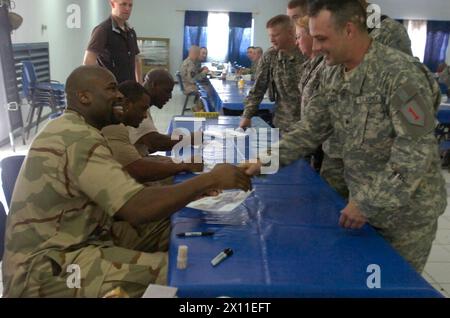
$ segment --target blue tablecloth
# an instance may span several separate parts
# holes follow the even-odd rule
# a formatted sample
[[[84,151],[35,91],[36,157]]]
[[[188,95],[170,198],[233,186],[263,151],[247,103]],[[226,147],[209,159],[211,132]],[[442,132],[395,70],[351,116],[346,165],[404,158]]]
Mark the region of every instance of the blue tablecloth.
[[[433,288],[368,225],[359,230],[346,230],[338,226],[340,211],[345,205],[344,200],[321,179],[304,161],[300,160],[289,166],[281,169],[277,174],[255,179],[253,193],[243,204],[228,215],[211,215],[198,210],[186,208],[173,215],[169,260],[168,284],[178,288],[178,297],[217,297],[221,296],[240,297],[442,297]],[[176,267],[177,250],[180,245],[189,246],[188,267],[179,271]],[[367,284],[372,272],[366,272],[371,264],[379,265],[381,288],[370,289]],[[207,237],[179,238],[175,235],[180,232],[213,230],[216,235]],[[233,248],[234,254],[216,267],[210,264],[211,259],[226,248]],[[185,175],[178,177],[178,182],[190,176]]]
[[[445,103],[441,104],[438,110],[437,117],[439,123],[442,124],[450,124],[450,103]]]
[[[253,85],[253,82],[247,81],[243,89],[239,89],[236,81],[224,81],[217,79],[211,79],[210,81],[212,86],[214,89],[215,96],[213,97],[216,99],[217,111],[219,111],[224,108],[231,110],[243,110],[244,108],[243,102]],[[274,109],[274,103],[269,101],[268,99],[264,99],[260,104],[259,109],[267,109],[273,111]]]

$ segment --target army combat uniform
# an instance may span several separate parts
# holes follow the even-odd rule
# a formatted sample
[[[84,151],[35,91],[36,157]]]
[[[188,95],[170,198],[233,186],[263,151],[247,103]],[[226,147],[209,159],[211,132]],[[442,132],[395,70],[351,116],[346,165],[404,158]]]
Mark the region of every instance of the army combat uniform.
[[[122,170],[122,166],[114,160],[105,140],[98,130],[86,123],[82,116],[72,111],[66,111],[63,116],[50,122],[33,142],[18,177],[7,222],[3,268],[4,296],[9,297],[101,297],[119,286],[131,297],[140,297],[150,283],[166,284],[167,252],[169,238],[170,224],[167,219],[133,228],[129,223],[116,221],[113,216],[125,203],[144,188]]]
[[[307,60],[303,65],[304,69],[300,80],[299,89],[301,96],[301,117],[303,117],[305,110],[308,105],[310,98],[316,93],[319,88],[320,84],[320,77],[323,70],[326,66],[325,60],[323,55],[320,55],[313,58]],[[323,158],[323,154],[322,145],[320,145],[312,155],[307,157],[306,159],[311,162],[311,166],[318,172],[322,163]]]
[[[275,101],[276,107],[275,113],[273,121],[275,127],[280,129],[281,134],[287,132],[292,124],[300,120],[301,114],[300,106],[301,98],[298,88],[303,69],[303,64],[306,58],[301,54],[297,48],[288,54],[272,48],[265,52],[259,63],[255,77],[255,82],[244,102],[245,108],[243,117],[250,119],[257,114],[258,107],[268,89],[272,101]]]
[[[344,177],[350,192],[350,200],[354,201],[370,223],[419,272],[423,271],[437,228],[437,218],[444,212],[446,205],[445,183],[441,173],[437,142],[434,135],[435,113],[440,101],[439,89],[430,72],[416,59],[372,40],[371,46],[360,65],[346,77],[343,65],[327,67],[323,73],[320,90],[310,101],[303,117],[295,126],[295,130],[283,136],[279,146],[280,164],[286,165],[309,153],[332,134],[336,136],[336,145],[340,147],[344,164]]]
[[[343,164],[341,152],[335,140],[335,136],[331,136],[323,145],[323,149],[325,154],[321,170],[321,175],[333,189],[334,188],[342,197],[347,198],[349,193],[348,188],[344,180]],[[387,16],[384,15],[381,17],[380,28],[369,29],[369,35],[377,42],[398,50],[412,56],[411,43],[407,31],[403,25]]]
[[[369,35],[375,40],[385,45],[403,52],[407,54],[412,56],[411,41],[408,35],[406,28],[402,24],[395,20],[385,15],[381,15],[380,28],[369,29]]]
[[[442,71],[443,72],[439,73],[439,82],[445,84],[448,88],[450,92],[450,68],[447,64]]]
[[[183,62],[180,69],[180,74],[185,88],[186,94],[193,92],[197,92],[197,87],[195,82],[204,79],[206,76],[206,74],[201,72],[201,64],[192,60],[188,56]]]

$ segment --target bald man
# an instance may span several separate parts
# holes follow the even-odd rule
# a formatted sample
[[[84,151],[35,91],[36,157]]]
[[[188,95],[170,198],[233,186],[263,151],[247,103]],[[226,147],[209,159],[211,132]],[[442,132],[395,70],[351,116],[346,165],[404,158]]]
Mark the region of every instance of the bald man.
[[[154,152],[161,151],[171,151],[174,146],[180,141],[176,140],[172,140],[170,136],[159,133],[154,123],[149,109],[148,115],[138,127],[128,127],[130,139],[131,143],[135,145],[141,156],[146,156]],[[154,69],[146,74],[144,82],[144,86],[150,95],[150,107],[153,106],[161,110],[172,97],[172,93],[174,86],[174,80],[170,73],[163,69]]]
[[[48,124],[33,142],[17,179],[6,230],[3,269],[4,297],[102,297],[114,291],[123,296],[141,297],[150,283],[166,284],[169,218],[173,213],[210,190],[234,188],[250,189],[251,181],[239,168],[229,165],[219,165],[209,173],[198,176],[178,185],[163,187],[146,187],[136,182],[113,157],[106,141],[100,132],[102,128],[115,122],[113,108],[123,97],[117,86],[117,82],[112,73],[98,66],[83,66],[72,72],[66,83],[68,107],[62,116]]]
[[[181,78],[182,78],[186,93],[197,92],[197,88],[194,82],[201,80],[205,78],[208,72],[208,68],[204,67],[204,68],[199,69],[200,57],[200,48],[194,45],[190,48],[188,57],[184,60],[181,66],[180,70]]]

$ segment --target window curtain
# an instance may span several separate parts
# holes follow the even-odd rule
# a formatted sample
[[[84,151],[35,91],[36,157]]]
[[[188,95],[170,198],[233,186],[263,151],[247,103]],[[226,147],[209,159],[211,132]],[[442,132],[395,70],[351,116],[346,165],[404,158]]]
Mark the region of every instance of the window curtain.
[[[184,33],[183,56],[183,60],[187,58],[189,52],[189,48],[193,45],[196,45],[202,47],[207,47],[207,31],[208,11],[186,11],[185,14]]]
[[[446,60],[446,54],[449,40],[450,30],[450,21],[428,21],[427,26],[427,35],[426,46],[425,50],[424,63],[432,72],[436,72],[438,65]]]
[[[229,34],[228,57],[228,61],[242,66],[249,67],[251,63],[246,54],[247,50],[251,43],[252,14],[253,13],[237,12],[229,12]]]

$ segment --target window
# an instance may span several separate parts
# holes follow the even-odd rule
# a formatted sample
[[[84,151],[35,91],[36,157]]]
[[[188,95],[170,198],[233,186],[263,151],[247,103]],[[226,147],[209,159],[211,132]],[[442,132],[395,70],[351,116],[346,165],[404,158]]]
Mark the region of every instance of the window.
[[[187,58],[189,49],[193,45],[202,46],[206,46],[208,50],[208,61],[226,62],[228,61],[249,67],[250,63],[246,55],[247,47],[253,45],[253,37],[254,21],[250,12],[233,12],[225,13],[201,11],[188,11],[185,12],[184,36],[183,53],[183,59]]]
[[[424,57],[427,38],[427,21],[423,20],[406,20],[404,23],[411,41],[411,45],[413,56],[418,57],[422,63],[424,61]]]
[[[208,16],[207,42],[208,54],[208,59],[212,61],[226,61],[228,53],[229,35],[229,15],[226,13],[209,13]]]

